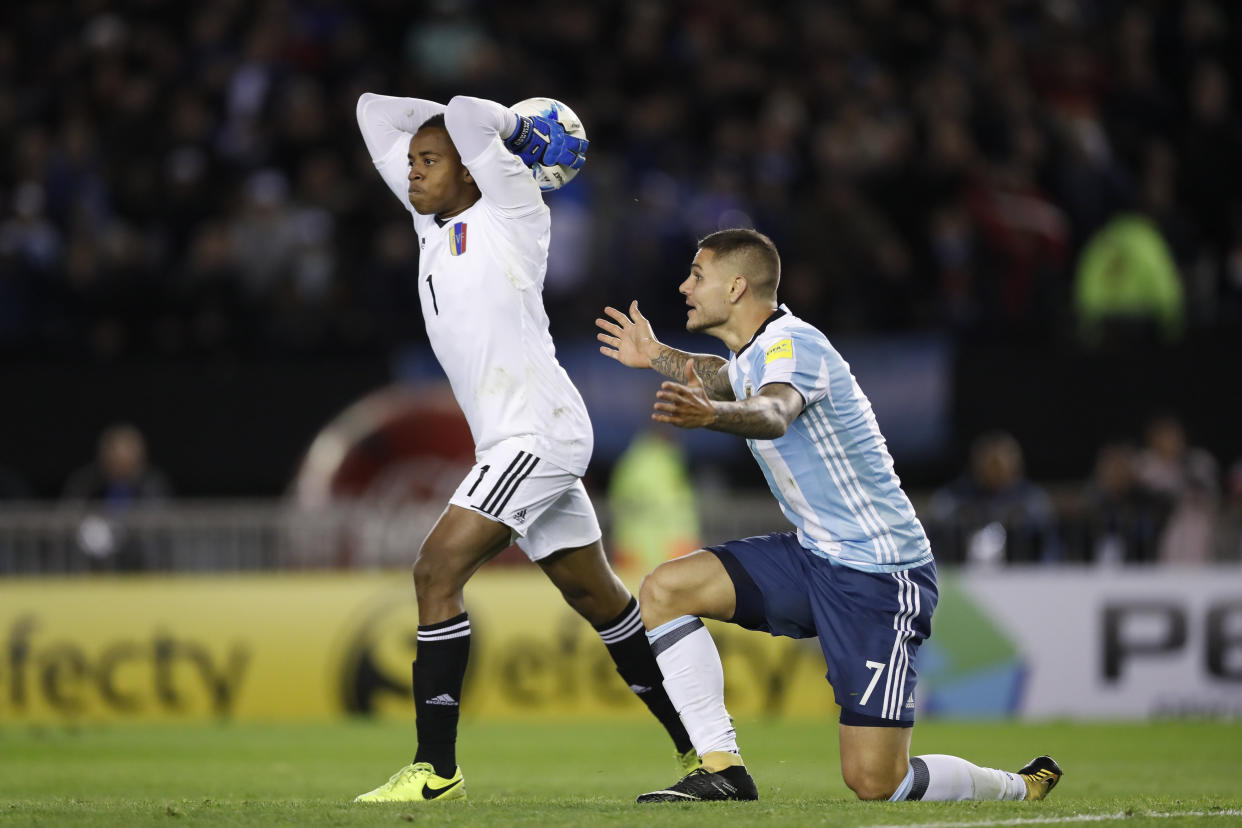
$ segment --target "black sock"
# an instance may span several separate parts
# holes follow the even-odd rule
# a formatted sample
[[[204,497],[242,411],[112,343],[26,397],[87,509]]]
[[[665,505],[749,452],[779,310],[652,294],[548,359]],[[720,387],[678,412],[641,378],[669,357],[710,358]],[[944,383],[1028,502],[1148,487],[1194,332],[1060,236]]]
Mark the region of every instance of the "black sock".
[[[600,635],[614,661],[621,676],[667,730],[680,754],[692,749],[693,745],[679,716],[664,688],[661,672],[648,642],[636,599],[632,597],[625,609],[614,619],[595,628]]]
[[[417,661],[412,666],[418,745],[414,762],[428,762],[439,776],[451,778],[456,772],[455,748],[463,681],[468,659],[471,630],[467,614],[463,613],[446,621],[418,627]]]

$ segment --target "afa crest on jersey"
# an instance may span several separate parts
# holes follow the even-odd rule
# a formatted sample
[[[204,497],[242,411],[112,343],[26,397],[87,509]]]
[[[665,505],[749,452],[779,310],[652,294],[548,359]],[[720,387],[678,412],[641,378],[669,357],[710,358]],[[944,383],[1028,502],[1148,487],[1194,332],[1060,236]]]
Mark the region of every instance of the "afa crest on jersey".
[[[466,251],[467,235],[467,225],[464,221],[453,224],[450,246],[451,255],[456,256],[462,255]]]

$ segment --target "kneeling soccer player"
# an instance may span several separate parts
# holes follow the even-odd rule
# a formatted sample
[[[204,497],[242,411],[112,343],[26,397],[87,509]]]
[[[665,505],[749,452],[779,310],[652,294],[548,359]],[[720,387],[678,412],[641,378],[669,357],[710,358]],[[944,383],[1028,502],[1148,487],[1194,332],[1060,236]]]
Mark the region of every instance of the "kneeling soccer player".
[[[824,334],[777,303],[780,260],[770,238],[749,229],[719,231],[703,239],[680,291],[689,307],[686,328],[720,338],[731,350],[731,359],[682,352],[661,344],[634,302],[627,313],[609,307],[598,321],[602,353],[630,367],[654,369],[670,378],[658,391],[652,419],[685,428],[707,428],[744,437],[794,531],[731,541],[658,566],[644,581],[640,594],[642,616],[669,693],[704,764],[673,785],[638,797],[639,802],[757,799],[757,788],[743,763],[724,700],[723,672],[718,652],[701,618],[711,618],[792,638],[819,637],[840,710],[839,737],[843,779],[861,800],[1040,800],[1058,783],[1062,771],[1051,758],[1042,755],[1016,773],[981,767],[948,754],[909,757],[918,647],[927,636],[938,594],[935,565],[928,540],[899,481],[866,396]]]

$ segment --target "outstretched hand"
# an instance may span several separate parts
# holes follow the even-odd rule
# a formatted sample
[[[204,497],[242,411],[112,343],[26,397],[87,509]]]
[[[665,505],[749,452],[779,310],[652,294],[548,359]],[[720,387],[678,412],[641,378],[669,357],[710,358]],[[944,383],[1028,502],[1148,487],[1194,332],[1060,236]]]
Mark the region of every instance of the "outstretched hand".
[[[650,323],[639,311],[637,301],[632,301],[628,314],[608,306],[603,312],[614,321],[601,318],[596,319],[596,325],[603,331],[597,334],[597,339],[605,345],[599,349],[602,354],[616,360],[629,367],[640,368],[650,368],[652,358],[659,353],[660,343],[655,337]]]
[[[716,410],[695,368],[694,359],[688,359],[686,365],[687,383],[683,384],[665,380],[658,392],[652,416],[653,421],[671,424],[683,428],[697,428],[709,426],[717,420]]]

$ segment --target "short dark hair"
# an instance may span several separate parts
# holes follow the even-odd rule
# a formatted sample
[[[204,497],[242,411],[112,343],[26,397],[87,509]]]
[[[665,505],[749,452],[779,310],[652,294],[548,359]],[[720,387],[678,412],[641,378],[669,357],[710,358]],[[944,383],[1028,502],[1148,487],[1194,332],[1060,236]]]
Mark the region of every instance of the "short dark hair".
[[[738,257],[743,272],[756,292],[775,299],[780,277],[780,258],[776,246],[768,236],[752,229],[742,228],[731,228],[712,233],[700,240],[698,244],[699,249],[713,251],[717,258]]]
[[[425,128],[437,128],[447,130],[444,113],[438,113],[425,120],[419,127],[419,131]]]

